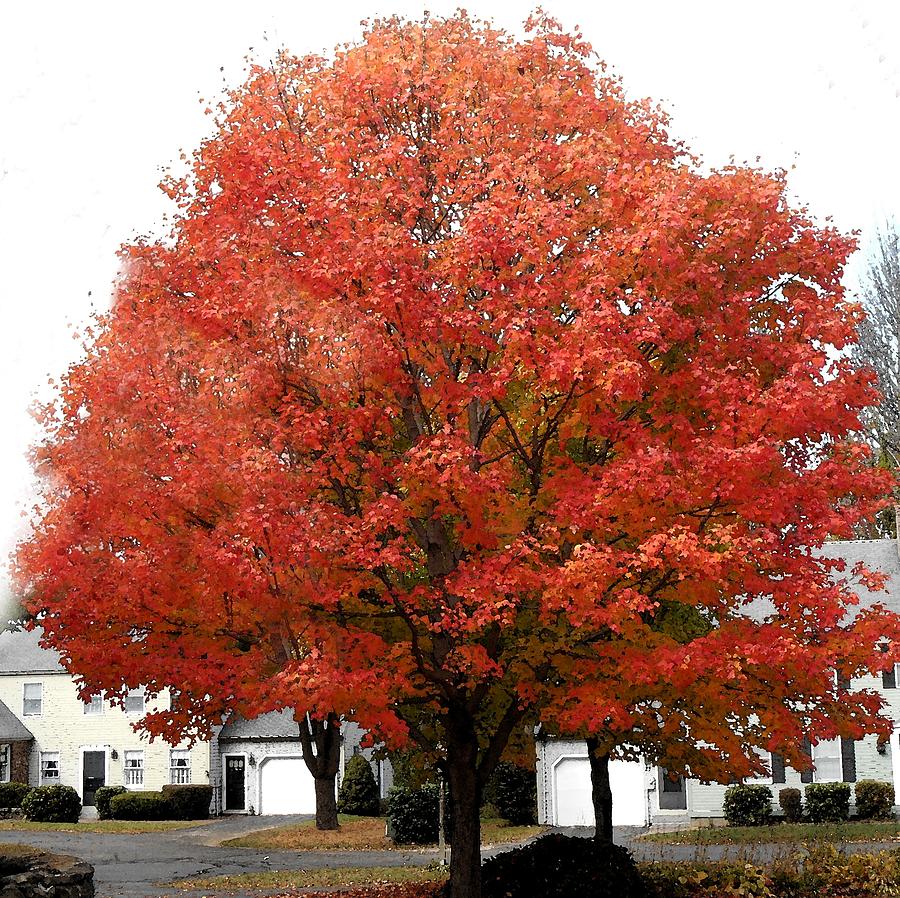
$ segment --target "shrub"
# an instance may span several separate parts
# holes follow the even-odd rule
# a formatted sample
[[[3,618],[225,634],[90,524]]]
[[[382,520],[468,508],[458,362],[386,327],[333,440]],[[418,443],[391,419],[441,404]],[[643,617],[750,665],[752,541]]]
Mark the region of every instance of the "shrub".
[[[599,843],[595,840],[566,836],[554,833],[489,859],[483,865],[483,898],[569,898],[583,895],[592,898],[643,898],[649,894],[629,852],[620,846]]]
[[[848,819],[849,813],[850,785],[845,783],[819,783],[806,785],[805,794],[806,815],[811,823],[819,823],[840,822]]]
[[[855,794],[857,815],[862,819],[889,819],[893,818],[894,794],[894,789],[891,784],[872,780],[861,780],[855,784]]]
[[[377,784],[370,765],[363,755],[359,754],[352,757],[346,766],[343,780],[340,789],[337,808],[340,813],[364,816],[378,816],[380,807],[380,800]]]
[[[212,789],[211,785],[193,784],[187,784],[181,785],[171,784],[162,786],[162,793],[169,803],[168,819],[179,820],[187,820],[204,819],[208,817],[212,795]]]
[[[802,802],[800,790],[796,788],[784,788],[779,791],[779,804],[783,811],[785,821],[791,823],[800,821],[802,817]]]
[[[171,804],[167,795],[161,792],[126,792],[113,796],[109,802],[111,817],[118,820],[137,820],[148,821],[169,819],[171,812]]]
[[[94,795],[95,805],[100,819],[111,819],[110,801],[114,796],[125,793],[128,790],[123,786],[104,786],[97,789]]]
[[[388,796],[387,819],[388,835],[396,844],[428,844],[436,842],[438,837],[439,793],[438,787],[432,784],[428,784],[420,788],[393,788]]]
[[[35,787],[22,799],[21,806],[27,820],[39,822],[76,823],[79,819],[81,808],[81,801],[75,789],[69,786],[57,785]]]
[[[725,818],[731,826],[758,826],[766,824],[770,821],[772,796],[770,788],[763,785],[735,785],[726,790],[723,807]]]
[[[24,783],[13,782],[0,783],[0,807],[7,808],[16,808],[21,807],[22,801],[26,795],[30,792],[32,787]]]
[[[765,870],[751,863],[736,861],[707,862],[673,862],[645,863],[640,866],[641,875],[649,893],[656,898],[774,898],[776,894],[782,898],[807,898],[805,894],[795,890],[796,878],[786,881],[784,891],[772,892],[770,879]]]
[[[537,814],[536,781],[535,772],[527,768],[508,763],[501,763],[497,767],[485,790],[484,798],[486,803],[494,806],[498,815],[513,825],[528,825],[536,823]]]

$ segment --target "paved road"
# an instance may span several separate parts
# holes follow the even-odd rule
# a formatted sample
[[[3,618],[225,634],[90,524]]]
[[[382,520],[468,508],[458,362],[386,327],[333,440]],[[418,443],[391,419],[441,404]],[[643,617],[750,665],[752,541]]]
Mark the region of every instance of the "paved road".
[[[154,898],[175,892],[162,886],[163,882],[205,875],[235,874],[270,870],[290,870],[350,866],[394,866],[428,864],[438,858],[435,850],[340,852],[281,852],[219,846],[219,842],[245,833],[304,820],[310,817],[228,817],[190,829],[132,835],[52,832],[0,832],[0,841],[28,844],[43,849],[82,858],[94,866],[97,898]],[[689,860],[697,857],[710,860],[727,857],[753,859],[764,862],[793,850],[789,845],[746,845],[712,846],[671,845],[637,840],[644,830],[633,828],[617,828],[614,841],[628,846],[639,860]],[[858,852],[896,848],[898,843],[843,846],[843,850]],[[581,828],[562,830],[571,835],[590,836],[593,830]],[[179,898],[197,898],[209,892],[177,891]]]
[[[14,831],[0,833],[0,841],[28,844],[43,849],[82,858],[94,866],[97,898],[149,898],[170,892],[159,884],[167,881],[203,875],[233,874],[269,870],[310,869],[333,866],[375,866],[425,864],[434,859],[434,853],[421,851],[363,852],[271,852],[219,846],[212,843],[251,831],[308,819],[299,816],[274,818],[256,817],[224,818],[196,828],[164,832],[127,835],[123,834]],[[178,891],[187,898],[195,893]]]

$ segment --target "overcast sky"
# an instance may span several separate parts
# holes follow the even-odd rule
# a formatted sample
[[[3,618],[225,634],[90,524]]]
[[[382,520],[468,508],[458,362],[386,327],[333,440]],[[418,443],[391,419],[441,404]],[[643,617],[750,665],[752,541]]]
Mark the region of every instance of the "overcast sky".
[[[0,295],[2,301],[0,419],[0,556],[5,557],[23,532],[22,513],[32,505],[28,450],[37,435],[27,412],[36,395],[47,395],[47,378],[60,376],[80,352],[71,332],[108,303],[118,247],[137,235],[158,231],[168,203],[157,188],[162,170],[198,144],[211,128],[204,101],[241,82],[248,53],[267,60],[279,46],[298,53],[330,51],[336,44],[359,37],[361,19],[398,13],[420,18],[424,9],[445,15],[461,4],[436,0],[319,3],[254,0],[244,4],[198,0],[20,4],[5,7],[0,49]],[[731,159],[790,169],[790,190],[818,217],[832,216],[841,229],[859,229],[864,247],[878,223],[900,211],[900,4],[887,0],[834,3],[796,0],[692,3],[544,0],[543,7],[570,29],[577,25],[633,96],[650,96],[662,102],[673,118],[673,131],[714,166]],[[519,31],[530,5],[496,0],[471,0],[468,11],[513,31]]]

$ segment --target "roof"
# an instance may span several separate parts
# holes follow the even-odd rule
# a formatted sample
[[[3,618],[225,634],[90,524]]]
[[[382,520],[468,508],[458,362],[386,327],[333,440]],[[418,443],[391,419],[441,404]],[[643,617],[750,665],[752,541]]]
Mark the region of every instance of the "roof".
[[[0,742],[7,742],[30,741],[34,739],[33,735],[2,701],[0,701]]]
[[[39,644],[41,630],[28,631],[19,629],[0,632],[0,674],[43,673],[67,673],[60,661],[60,655],[55,651],[43,648]]]
[[[826,542],[820,549],[815,549],[813,554],[833,559],[842,559],[845,563],[844,572],[834,571],[834,579],[845,579],[859,600],[858,605],[847,606],[846,621],[852,621],[860,610],[879,603],[894,613],[900,613],[900,544],[892,538],[880,539],[837,541]],[[759,622],[773,614],[776,608],[769,597],[757,597],[741,608],[741,613]],[[884,589],[873,591],[868,589],[853,576],[853,568],[861,562],[870,572],[887,574],[887,578]]]
[[[280,711],[275,711],[264,714],[254,719],[247,719],[235,714],[230,717],[223,727],[219,734],[219,741],[242,740],[299,739],[299,725],[294,719],[294,709],[285,709]]]
[[[888,575],[884,590],[871,591],[862,586],[854,590],[860,600],[859,608],[864,608],[877,603],[896,613],[900,613],[900,542],[888,538],[880,539],[826,542],[818,553],[825,557],[844,560],[847,564],[843,573],[837,575],[847,577],[852,584],[852,568],[860,563],[873,572],[880,572]]]

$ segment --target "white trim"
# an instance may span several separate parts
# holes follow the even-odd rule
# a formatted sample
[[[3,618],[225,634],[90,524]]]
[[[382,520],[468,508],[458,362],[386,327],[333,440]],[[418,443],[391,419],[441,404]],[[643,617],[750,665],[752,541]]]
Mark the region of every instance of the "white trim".
[[[250,768],[248,753],[244,752],[223,752],[221,754],[221,805],[223,814],[249,814],[248,789],[248,772]],[[226,807],[227,796],[226,789],[226,782],[227,760],[230,757],[242,757],[244,760],[244,809],[230,809]]]

